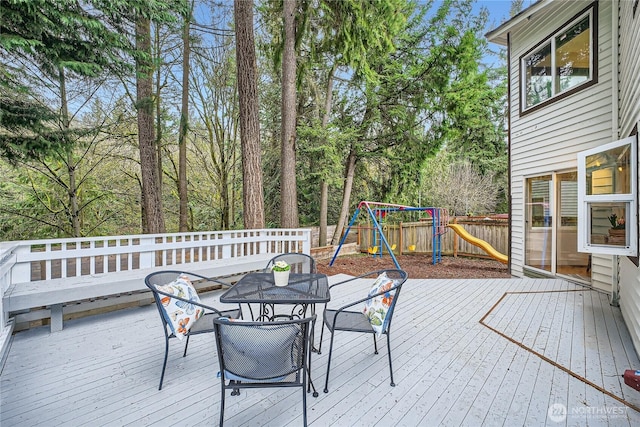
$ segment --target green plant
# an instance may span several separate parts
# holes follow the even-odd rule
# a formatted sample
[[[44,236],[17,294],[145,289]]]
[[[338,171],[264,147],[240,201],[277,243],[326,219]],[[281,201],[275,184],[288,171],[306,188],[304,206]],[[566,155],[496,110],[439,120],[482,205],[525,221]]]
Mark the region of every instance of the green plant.
[[[608,217],[612,229],[625,229],[625,222],[624,218],[618,218],[616,214],[612,212],[612,215]]]
[[[272,271],[276,271],[280,272],[285,271],[289,271],[291,266],[284,261],[276,261],[272,267],[271,266]]]

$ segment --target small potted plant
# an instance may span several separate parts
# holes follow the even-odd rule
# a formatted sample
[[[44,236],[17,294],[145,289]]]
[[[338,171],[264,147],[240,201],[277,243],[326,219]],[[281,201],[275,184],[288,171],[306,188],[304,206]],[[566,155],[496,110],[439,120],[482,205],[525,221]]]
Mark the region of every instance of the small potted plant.
[[[278,261],[271,267],[274,277],[274,282],[276,286],[286,286],[288,283],[291,266],[284,261]]]
[[[626,244],[626,226],[624,218],[618,218],[617,214],[613,213],[608,217],[611,227],[609,230],[609,238],[608,243],[613,244]]]

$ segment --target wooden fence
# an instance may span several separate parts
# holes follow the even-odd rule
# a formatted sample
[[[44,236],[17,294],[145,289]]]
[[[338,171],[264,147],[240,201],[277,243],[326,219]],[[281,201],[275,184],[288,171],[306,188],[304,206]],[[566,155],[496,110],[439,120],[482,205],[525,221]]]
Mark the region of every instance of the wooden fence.
[[[402,222],[395,224],[383,224],[383,232],[387,241],[392,248],[395,254],[432,254],[432,220],[426,220],[417,222]],[[498,252],[508,255],[508,219],[501,217],[458,217],[450,219],[450,222],[462,225],[472,236],[489,242]],[[471,256],[481,258],[489,257],[484,251],[459,237],[453,230],[447,228],[441,239],[442,255],[465,256]],[[357,232],[359,245],[361,252],[366,252],[380,243],[371,223],[352,227],[351,232]],[[388,252],[383,244],[383,253]]]

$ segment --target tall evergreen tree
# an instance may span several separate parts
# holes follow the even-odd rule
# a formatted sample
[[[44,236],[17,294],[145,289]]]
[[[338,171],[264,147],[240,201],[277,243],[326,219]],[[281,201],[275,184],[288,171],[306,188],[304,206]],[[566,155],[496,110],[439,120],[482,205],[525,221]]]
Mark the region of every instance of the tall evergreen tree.
[[[283,0],[283,21],[284,43],[282,58],[282,89],[281,104],[282,126],[281,138],[280,179],[281,213],[280,226],[290,228],[294,228],[299,226],[296,171],[296,110],[297,106],[296,97],[296,54],[295,49],[297,0]]]
[[[240,128],[242,151],[243,185],[244,225],[247,229],[264,228],[264,204],[262,178],[261,151],[257,83],[257,66],[253,26],[253,0],[234,0],[234,9],[236,33],[236,57],[240,114]]]
[[[189,114],[189,94],[190,68],[190,57],[191,53],[190,40],[190,24],[195,0],[191,0],[186,14],[183,21],[183,30],[182,39],[183,43],[182,78],[182,94],[180,114],[179,137],[178,141],[179,149],[178,174],[179,214],[179,231],[188,231],[188,214],[187,210],[188,204],[187,177],[187,138]]]
[[[60,68],[79,76],[96,76],[105,69],[112,71],[128,66],[120,59],[119,52],[127,47],[127,40],[125,36],[108,28],[96,12],[85,5],[72,0],[61,0],[54,2],[46,0],[33,0],[28,2],[17,0],[3,0],[0,15],[0,51],[3,57],[0,69],[0,155],[9,159],[38,157],[56,147],[63,147],[69,140],[64,137],[65,131],[54,126],[60,113],[43,102],[38,101],[38,80],[32,80],[19,65],[21,61],[30,61],[36,64],[40,73],[57,79]]]

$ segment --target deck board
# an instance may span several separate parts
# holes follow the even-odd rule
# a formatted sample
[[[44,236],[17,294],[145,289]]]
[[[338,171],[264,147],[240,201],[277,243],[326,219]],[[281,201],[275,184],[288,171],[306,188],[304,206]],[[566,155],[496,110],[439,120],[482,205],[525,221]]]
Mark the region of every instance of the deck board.
[[[566,372],[585,378],[614,395],[640,407],[640,394],[622,383],[621,374],[626,369],[640,366],[618,307],[609,306],[608,295],[561,280],[515,279],[410,279],[403,289],[392,325],[392,349],[396,387],[390,387],[385,336],[378,341],[380,353],[374,356],[371,336],[346,333],[336,333],[328,395],[322,392],[329,348],[329,333],[323,335],[322,354],[313,356],[313,380],[320,394],[317,399],[307,394],[309,424],[317,426],[516,425],[640,425],[640,413]],[[111,425],[116,426],[217,424],[220,406],[220,388],[213,336],[196,336],[191,340],[188,357],[182,358],[182,344],[172,339],[163,391],[157,391],[164,344],[156,309],[148,305],[66,322],[65,330],[51,334],[46,326],[16,333],[0,378],[0,425],[5,426],[40,425]],[[226,424],[236,426],[301,426],[301,398],[299,389],[243,390],[240,397],[227,397]],[[370,280],[338,288],[330,304],[335,306],[368,292]],[[548,417],[549,406],[558,402],[568,410],[565,420],[558,424]],[[205,302],[217,300],[217,293],[204,296]],[[316,329],[316,344],[320,339],[320,323]]]

